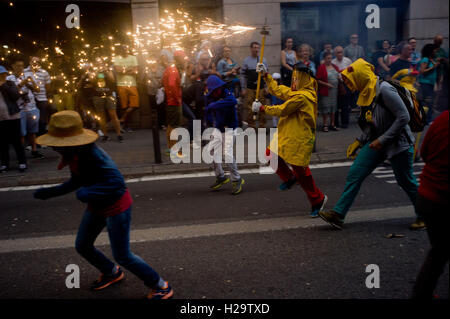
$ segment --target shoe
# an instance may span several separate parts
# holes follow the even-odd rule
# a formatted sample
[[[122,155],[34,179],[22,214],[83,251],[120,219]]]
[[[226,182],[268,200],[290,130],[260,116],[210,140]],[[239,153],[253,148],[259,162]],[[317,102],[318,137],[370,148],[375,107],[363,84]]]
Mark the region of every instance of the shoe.
[[[107,287],[124,279],[125,276],[123,271],[122,270],[119,266],[116,266],[116,271],[114,274],[110,275],[101,274],[100,278],[92,283],[91,285],[91,289],[96,290],[96,291],[101,290]]]
[[[330,129],[333,131],[339,131],[339,129],[335,126],[330,126]]]
[[[152,300],[170,299],[172,298],[174,293],[172,288],[171,287],[168,282],[165,282],[166,286],[164,288],[154,289],[148,294],[147,299]]]
[[[320,215],[317,214],[323,210],[326,203],[328,199],[327,195],[324,195],[324,198],[321,203],[313,206],[310,215],[312,218],[316,218]]]
[[[122,126],[120,129],[121,134],[122,133],[126,133],[126,131]]]
[[[245,181],[243,178],[240,178],[239,180],[232,183],[232,195],[236,195],[242,192],[242,185],[244,185]]]
[[[220,189],[223,185],[231,181],[230,180],[228,177],[224,176],[223,177],[219,178],[221,177],[216,178],[216,180],[214,184],[210,186],[211,189],[216,190]]]
[[[330,224],[332,226],[338,229],[342,229],[342,228],[344,221],[337,213],[331,210],[332,211],[326,212],[328,211],[319,211],[318,215],[326,222]]]
[[[410,225],[409,229],[412,230],[422,230],[426,229],[426,225],[424,221],[419,218],[417,218],[415,222]]]
[[[32,158],[37,159],[42,159],[46,157],[41,153],[38,151],[32,151]]]
[[[123,143],[124,139],[122,135],[118,135],[117,138],[119,143]]]
[[[329,130],[328,131],[328,126],[323,126],[323,132],[328,132]]]
[[[27,165],[25,164],[19,164],[19,170],[20,172],[24,172],[27,168]]]
[[[99,129],[97,132],[100,137],[105,137],[106,136],[103,132],[103,131]]]
[[[31,146],[27,146],[26,145],[25,150],[30,151],[32,151],[32,147]]]
[[[135,131],[130,128],[125,128],[125,130],[127,133],[131,133]]]
[[[0,173],[7,172],[8,171],[8,167],[3,165],[1,166],[0,167]]]
[[[279,189],[282,191],[290,189],[297,181],[295,177],[292,177],[292,178],[285,182],[281,184],[280,183]]]
[[[110,140],[110,137],[106,135],[105,134],[102,138],[102,142],[106,142]]]

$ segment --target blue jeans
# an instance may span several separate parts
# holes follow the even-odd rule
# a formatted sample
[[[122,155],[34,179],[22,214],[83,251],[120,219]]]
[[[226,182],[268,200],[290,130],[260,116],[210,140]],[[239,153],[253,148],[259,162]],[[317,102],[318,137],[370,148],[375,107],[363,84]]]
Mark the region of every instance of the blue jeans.
[[[368,142],[360,151],[351,167],[347,176],[345,188],[339,200],[332,210],[338,213],[344,219],[346,215],[353,203],[365,178],[371,174],[374,169],[387,158],[384,152],[371,149]],[[415,212],[418,218],[419,214],[415,206],[418,191],[418,184],[413,173],[413,162],[414,148],[412,145],[409,149],[396,155],[390,159],[391,164],[394,174],[399,186],[405,191],[415,208]]]
[[[118,215],[110,217],[103,217],[86,210],[79,228],[75,244],[77,252],[102,273],[107,275],[113,273],[115,264],[94,247],[94,243],[96,239],[106,225],[109,237],[112,250],[113,256],[117,263],[127,269],[143,281],[145,285],[151,288],[157,288],[160,278],[159,274],[153,269],[143,260],[139,257],[133,254],[130,250],[129,238],[131,217],[131,207]]]

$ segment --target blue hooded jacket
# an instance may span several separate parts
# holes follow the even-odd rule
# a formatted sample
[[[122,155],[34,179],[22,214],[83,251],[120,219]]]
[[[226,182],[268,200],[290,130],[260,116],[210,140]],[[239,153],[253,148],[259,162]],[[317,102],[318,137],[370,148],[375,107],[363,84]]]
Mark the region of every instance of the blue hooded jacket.
[[[207,123],[223,132],[225,131],[225,127],[234,129],[238,127],[238,121],[236,107],[237,101],[233,94],[230,90],[225,88],[226,83],[218,77],[212,74],[208,79],[206,84],[207,86],[208,92],[205,97],[206,100],[205,115]],[[219,99],[211,97],[211,93],[216,89],[222,87],[223,91],[221,96]]]

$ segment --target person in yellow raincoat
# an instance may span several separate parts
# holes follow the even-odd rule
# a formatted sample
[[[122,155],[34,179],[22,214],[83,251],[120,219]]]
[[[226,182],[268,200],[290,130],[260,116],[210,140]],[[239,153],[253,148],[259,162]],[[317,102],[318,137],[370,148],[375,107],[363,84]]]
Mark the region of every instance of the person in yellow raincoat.
[[[318,212],[322,210],[327,200],[327,196],[322,193],[316,186],[309,167],[310,160],[314,145],[316,131],[317,109],[317,82],[309,68],[300,62],[294,66],[291,88],[279,84],[268,74],[264,65],[258,64],[257,72],[262,72],[270,93],[285,102],[281,105],[264,106],[256,100],[252,106],[253,113],[264,112],[270,115],[279,117],[278,128],[270,144],[270,162],[272,167],[283,182],[279,188],[283,190],[291,188],[296,182],[300,184],[307,196],[312,206],[311,217],[318,217]]]

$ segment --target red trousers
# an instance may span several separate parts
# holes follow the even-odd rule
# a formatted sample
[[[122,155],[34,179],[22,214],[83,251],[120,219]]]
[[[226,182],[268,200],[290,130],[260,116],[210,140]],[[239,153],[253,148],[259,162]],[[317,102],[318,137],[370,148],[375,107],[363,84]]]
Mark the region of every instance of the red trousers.
[[[278,166],[276,172],[277,175],[285,182],[294,177],[301,186],[305,192],[312,206],[320,204],[324,198],[324,194],[318,189],[315,183],[310,170],[308,166],[305,167],[292,165],[292,170],[286,163],[282,158],[278,156]],[[277,155],[271,152],[270,156],[277,156]]]

